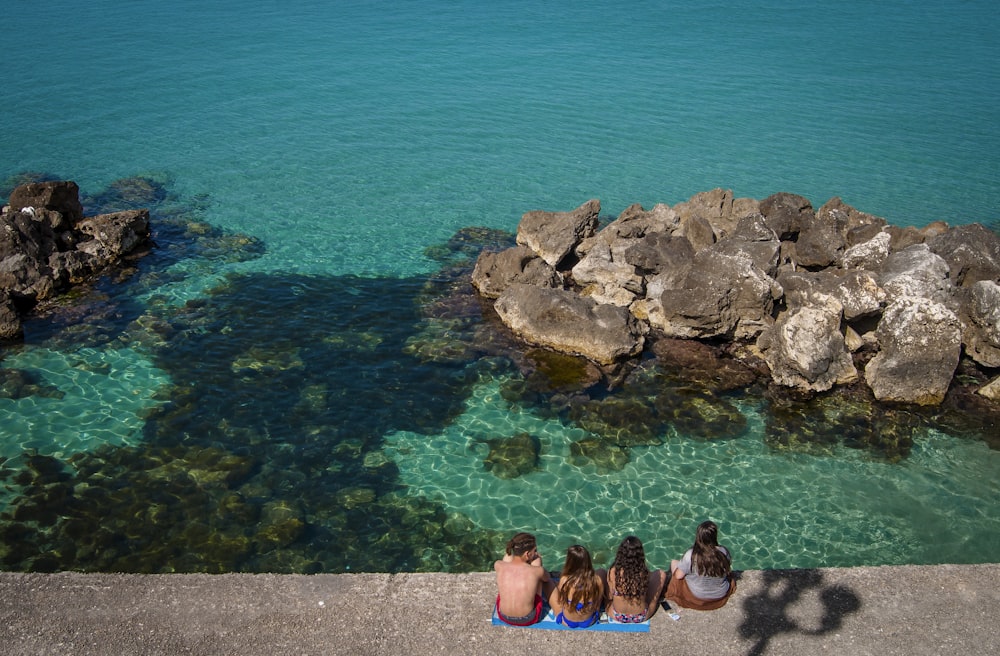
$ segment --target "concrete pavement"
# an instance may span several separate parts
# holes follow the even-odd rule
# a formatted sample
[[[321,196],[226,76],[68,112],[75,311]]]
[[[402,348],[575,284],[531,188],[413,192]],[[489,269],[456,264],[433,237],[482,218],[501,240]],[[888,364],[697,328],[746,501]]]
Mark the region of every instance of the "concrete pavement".
[[[711,613],[680,609],[677,622],[660,610],[652,619],[649,634],[533,630],[493,626],[489,621],[496,588],[492,574],[197,575],[35,574],[0,573],[0,654],[135,655],[452,654],[642,655],[647,654],[800,655],[826,653],[879,656],[1000,653],[1000,564],[753,571],[742,572],[738,590],[727,606]]]

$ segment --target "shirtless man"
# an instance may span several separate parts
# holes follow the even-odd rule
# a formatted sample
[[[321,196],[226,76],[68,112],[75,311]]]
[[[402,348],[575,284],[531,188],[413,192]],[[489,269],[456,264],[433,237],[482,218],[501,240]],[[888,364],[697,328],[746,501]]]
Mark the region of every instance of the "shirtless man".
[[[508,625],[524,626],[536,623],[541,619],[543,599],[547,598],[554,586],[549,574],[542,565],[542,558],[537,549],[535,537],[527,533],[518,533],[507,543],[505,556],[493,564],[497,575],[498,594],[496,604],[497,616]]]

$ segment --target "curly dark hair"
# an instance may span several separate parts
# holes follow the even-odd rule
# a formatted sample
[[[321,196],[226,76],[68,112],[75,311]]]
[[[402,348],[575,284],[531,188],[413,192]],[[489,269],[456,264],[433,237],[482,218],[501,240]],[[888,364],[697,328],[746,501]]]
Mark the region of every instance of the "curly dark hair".
[[[617,551],[613,566],[616,572],[615,586],[619,596],[631,598],[645,598],[648,583],[649,573],[641,540],[635,536],[628,536],[621,543]]]

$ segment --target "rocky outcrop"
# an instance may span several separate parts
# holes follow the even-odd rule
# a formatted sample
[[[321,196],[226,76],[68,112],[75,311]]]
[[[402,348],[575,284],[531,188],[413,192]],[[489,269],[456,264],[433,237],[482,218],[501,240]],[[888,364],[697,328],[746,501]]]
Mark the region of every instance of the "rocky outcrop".
[[[0,216],[0,339],[11,340],[19,338],[22,332],[21,323],[23,316],[41,302],[121,262],[123,258],[149,241],[149,211],[133,210],[84,218],[77,184],[68,180],[26,184],[14,189]]]
[[[604,366],[635,357],[650,339],[706,340],[741,345],[731,351],[765,362],[774,383],[809,394],[864,380],[878,400],[933,405],[943,400],[963,354],[985,369],[1000,366],[1000,237],[980,224],[952,228],[939,220],[922,228],[897,228],[834,197],[816,211],[807,198],[783,192],[761,200],[734,198],[731,191],[716,188],[671,207],[660,203],[648,211],[635,204],[598,231],[599,201],[593,199],[571,212],[528,212],[519,224],[516,249],[480,255],[473,282],[483,296],[497,299],[494,306],[502,321],[522,340],[558,351],[582,355]]]

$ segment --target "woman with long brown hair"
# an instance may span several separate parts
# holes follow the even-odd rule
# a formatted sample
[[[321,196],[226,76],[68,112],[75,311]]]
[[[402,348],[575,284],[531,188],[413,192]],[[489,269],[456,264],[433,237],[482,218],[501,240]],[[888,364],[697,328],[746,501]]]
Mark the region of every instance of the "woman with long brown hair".
[[[608,615],[613,621],[625,623],[640,623],[646,621],[654,614],[663,590],[666,575],[660,570],[649,572],[641,540],[635,536],[628,536],[620,544],[613,564],[608,572],[608,594],[610,601],[608,608]]]
[[[692,547],[686,551],[681,560],[674,560],[671,564],[671,574],[665,598],[683,607],[701,610],[712,610],[723,607],[736,588],[731,567],[731,554],[727,548],[718,544],[718,527],[714,522],[706,521],[698,525],[695,541]]]
[[[605,595],[603,570],[594,571],[591,556],[586,548],[580,545],[572,545],[567,550],[566,559],[556,587],[552,592],[549,599],[550,608],[557,614],[556,621],[570,628],[584,628],[595,624],[599,619]]]

